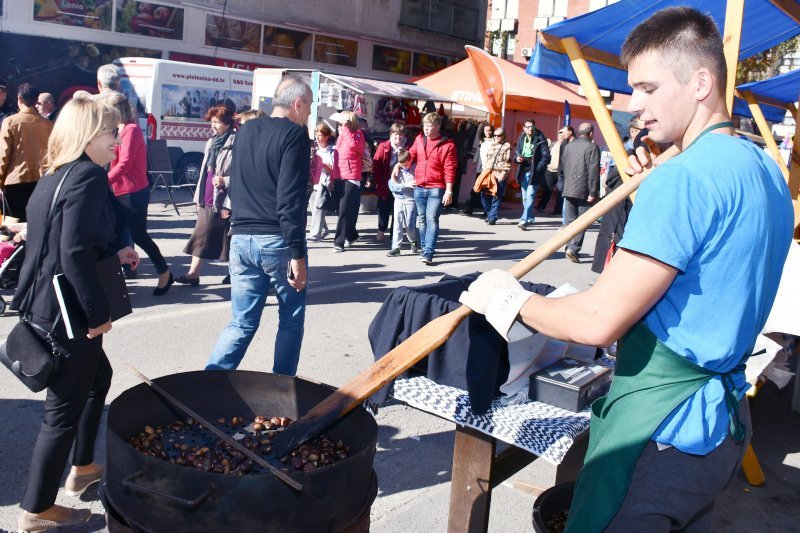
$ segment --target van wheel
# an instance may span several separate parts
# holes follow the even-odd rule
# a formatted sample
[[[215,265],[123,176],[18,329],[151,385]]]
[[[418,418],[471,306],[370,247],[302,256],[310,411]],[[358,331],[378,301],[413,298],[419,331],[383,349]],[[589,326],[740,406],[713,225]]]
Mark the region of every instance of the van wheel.
[[[182,157],[178,165],[176,176],[181,182],[185,176],[185,180],[192,184],[196,184],[198,181],[199,175],[201,171],[202,159],[203,159],[201,154],[188,154]]]
[[[1,296],[0,299],[0,315],[3,315],[5,312],[7,305],[5,301]]]

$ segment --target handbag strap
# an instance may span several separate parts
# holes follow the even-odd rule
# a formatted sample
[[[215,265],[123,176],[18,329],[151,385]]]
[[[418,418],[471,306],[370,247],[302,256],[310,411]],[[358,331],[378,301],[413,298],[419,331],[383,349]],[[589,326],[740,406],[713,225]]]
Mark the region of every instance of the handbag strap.
[[[73,169],[78,164],[75,162],[67,169],[59,181],[55,189],[46,220],[42,242],[35,264],[33,280],[32,286],[25,299],[24,304],[28,304],[28,299],[34,296],[37,277],[48,242],[54,210],[63,185],[66,179]],[[52,334],[61,317],[60,308],[58,313],[51,329],[47,332],[49,337]],[[25,315],[19,318],[26,321],[30,324],[35,325],[30,319],[30,310]],[[40,330],[44,331],[43,327],[35,326]]]

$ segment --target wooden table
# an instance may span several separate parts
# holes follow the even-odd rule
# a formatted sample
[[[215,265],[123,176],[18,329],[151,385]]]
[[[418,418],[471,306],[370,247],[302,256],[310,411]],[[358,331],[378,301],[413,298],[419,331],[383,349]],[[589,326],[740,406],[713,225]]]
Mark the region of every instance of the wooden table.
[[[537,402],[505,407],[494,401],[489,411],[483,416],[474,415],[469,408],[467,392],[437,384],[423,377],[396,380],[393,397],[415,408],[456,423],[448,527],[448,532],[487,532],[492,489],[541,456],[557,467],[555,483],[575,480],[580,469],[588,444],[589,411],[574,413]]]

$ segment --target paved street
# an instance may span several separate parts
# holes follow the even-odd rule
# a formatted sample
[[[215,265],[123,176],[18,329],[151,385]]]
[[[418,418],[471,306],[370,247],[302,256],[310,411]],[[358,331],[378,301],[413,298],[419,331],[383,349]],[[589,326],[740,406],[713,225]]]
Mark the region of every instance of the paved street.
[[[496,268],[507,268],[557,232],[561,219],[539,216],[535,229],[524,233],[515,227],[516,205],[494,227],[486,226],[480,218],[465,216],[452,211],[441,216],[440,246],[433,266],[425,266],[405,249],[402,257],[386,258],[387,245],[374,243],[375,215],[360,215],[361,241],[344,253],[333,254],[331,240],[310,244],[310,274],[306,329],[298,375],[339,386],[374,361],[367,336],[368,324],[393,288],[431,283],[445,274],[459,275]],[[199,288],[175,285],[167,295],[156,300],[151,293],[157,282],[150,261],[144,260],[140,277],[129,284],[135,314],[118,321],[103,342],[115,371],[108,402],[139,382],[122,364],[127,360],[149,377],[201,369],[221,329],[229,318],[229,287],[219,284],[227,269],[221,264],[206,265]],[[372,532],[446,531],[453,443],[453,424],[393,402],[379,412],[378,452],[375,461],[380,490],[371,512]],[[775,434],[757,435],[754,443],[767,475],[766,487],[748,489],[740,473],[725,493],[723,509],[731,514],[718,513],[715,531],[799,531],[800,515],[800,416],[788,414],[788,395],[764,388],[754,407],[756,422],[772,423]],[[5,425],[0,442],[0,529],[15,530],[18,507],[32,446],[41,421],[43,393],[32,394],[4,370],[0,374],[0,417]],[[490,532],[530,532],[533,497],[513,488],[513,479],[540,486],[552,482],[554,468],[539,459],[493,493]],[[190,260],[181,251],[195,222],[189,206],[182,204],[180,217],[161,203],[151,204],[151,231],[176,275],[184,273]],[[524,279],[557,285],[568,281],[579,289],[589,286],[597,276],[589,268],[595,233],[588,231],[581,264],[573,264],[557,253]],[[264,371],[271,370],[277,311],[274,298],[270,297],[257,335],[240,368]],[[58,502],[70,505],[89,505],[96,514],[91,530],[102,530],[102,507],[94,490],[86,492],[83,503],[60,494]],[[0,335],[5,336],[17,319],[11,312],[0,319]],[[104,463],[106,433],[101,429],[98,458]],[[335,218],[328,218],[329,227],[335,226]],[[8,290],[2,295],[10,302]]]

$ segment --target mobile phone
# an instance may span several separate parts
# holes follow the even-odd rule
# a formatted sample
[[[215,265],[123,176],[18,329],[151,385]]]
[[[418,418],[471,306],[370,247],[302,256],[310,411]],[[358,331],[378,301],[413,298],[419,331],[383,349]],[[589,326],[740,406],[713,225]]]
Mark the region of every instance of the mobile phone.
[[[293,280],[295,277],[292,268],[292,263],[290,259],[287,265],[287,280]]]

